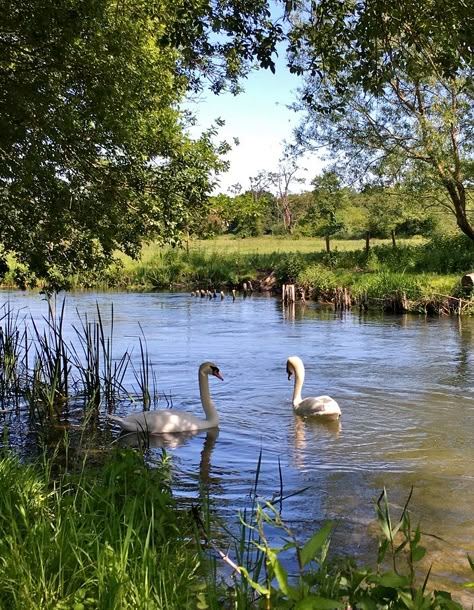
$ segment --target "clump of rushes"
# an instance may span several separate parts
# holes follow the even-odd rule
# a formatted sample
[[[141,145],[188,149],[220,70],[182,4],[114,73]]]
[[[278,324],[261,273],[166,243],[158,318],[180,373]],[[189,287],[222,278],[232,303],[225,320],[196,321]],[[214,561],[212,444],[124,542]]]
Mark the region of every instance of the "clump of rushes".
[[[76,610],[95,609],[154,609],[181,610],[194,607],[197,556],[189,544],[191,525],[188,515],[176,510],[169,486],[169,471],[166,454],[154,468],[146,468],[139,453],[121,450],[111,454],[103,466],[86,466],[76,474],[65,473],[52,477],[53,461],[28,465],[23,464],[10,453],[4,453],[0,459],[0,564],[0,607],[10,610],[68,608]]]
[[[65,299],[57,315],[54,301],[49,301],[49,312],[41,324],[31,320],[33,331],[29,333],[26,320],[21,321],[10,309],[5,309],[0,321],[0,410],[7,412],[16,411],[18,415],[26,410],[30,416],[44,432],[69,418],[72,405],[76,414],[78,406],[82,406],[84,415],[87,420],[97,417],[101,409],[108,411],[113,410],[118,401],[138,400],[147,408],[158,401],[157,382],[144,337],[139,340],[141,359],[138,370],[134,370],[135,378],[138,383],[138,392],[124,387],[124,379],[131,360],[128,351],[118,357],[113,348],[113,334],[114,324],[112,307],[110,321],[110,333],[106,333],[102,315],[98,305],[96,318],[93,322],[77,313],[80,322],[72,327],[75,334],[74,340],[68,340],[65,330]]]
[[[14,313],[7,302],[0,309],[0,397],[2,408],[6,410],[19,410],[23,382],[22,375],[24,368],[21,355],[25,344],[28,340],[26,329],[20,332],[19,325],[19,312]]]

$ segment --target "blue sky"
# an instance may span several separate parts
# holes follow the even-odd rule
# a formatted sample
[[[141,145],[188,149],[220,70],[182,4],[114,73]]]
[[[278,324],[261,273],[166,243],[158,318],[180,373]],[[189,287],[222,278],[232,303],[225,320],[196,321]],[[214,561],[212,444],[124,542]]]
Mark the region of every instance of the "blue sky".
[[[276,171],[283,152],[283,140],[292,141],[292,130],[298,122],[299,115],[286,107],[295,99],[299,78],[289,73],[285,66],[284,61],[279,59],[275,76],[268,70],[260,70],[253,72],[241,83],[245,91],[237,96],[222,94],[218,96],[208,92],[199,104],[190,104],[190,109],[197,114],[199,130],[205,130],[218,116],[225,121],[225,125],[220,131],[220,138],[231,142],[235,136],[241,142],[227,157],[230,162],[230,171],[220,177],[221,185],[217,192],[226,193],[228,188],[235,183],[240,183],[244,189],[249,188],[249,177],[257,175],[260,170]],[[301,166],[308,171],[300,171],[300,177],[304,177],[308,184],[315,175],[320,173],[322,164],[316,157],[312,156],[301,161]],[[298,192],[310,187],[296,183],[292,190]]]

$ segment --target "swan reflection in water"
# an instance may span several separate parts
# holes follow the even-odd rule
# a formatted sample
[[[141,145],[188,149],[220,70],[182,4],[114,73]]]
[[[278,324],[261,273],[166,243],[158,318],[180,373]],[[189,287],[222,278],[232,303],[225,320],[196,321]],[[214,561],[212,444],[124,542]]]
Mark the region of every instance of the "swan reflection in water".
[[[199,478],[202,483],[210,483],[211,456],[217,439],[219,435],[219,429],[217,428],[211,428],[206,431],[200,430],[176,433],[148,434],[141,432],[123,433],[115,440],[119,445],[125,447],[134,447],[143,450],[154,448],[161,448],[167,450],[175,450],[183,447],[191,441],[194,437],[199,436],[203,437],[203,447],[201,453],[199,468]]]
[[[342,429],[341,420],[316,420],[313,418],[302,418],[295,415],[293,428],[294,434],[294,455],[295,465],[299,468],[305,469],[307,465],[306,462],[309,455],[318,451],[316,442],[318,438],[325,440],[330,437],[336,439],[340,436]]]

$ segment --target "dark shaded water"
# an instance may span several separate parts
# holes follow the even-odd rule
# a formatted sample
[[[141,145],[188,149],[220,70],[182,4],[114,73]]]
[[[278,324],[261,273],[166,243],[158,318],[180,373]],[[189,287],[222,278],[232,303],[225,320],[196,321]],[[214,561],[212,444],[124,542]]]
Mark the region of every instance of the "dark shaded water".
[[[226,381],[211,380],[211,393],[222,418],[217,438],[202,432],[177,447],[170,446],[178,494],[198,498],[200,479],[208,486],[213,503],[225,515],[235,518],[237,509],[248,505],[260,451],[263,456],[258,491],[267,500],[280,493],[280,467],[285,495],[307,487],[303,495],[294,495],[283,502],[283,516],[303,540],[326,519],[338,519],[335,545],[364,559],[375,559],[366,531],[375,534],[373,502],[385,485],[396,514],[414,485],[411,507],[414,522],[420,519],[423,531],[442,537],[444,541],[425,538],[437,583],[453,591],[453,581],[473,580],[465,554],[474,552],[474,320],[373,314],[359,316],[357,312],[340,316],[311,304],[285,309],[278,300],[263,297],[217,300],[199,299],[183,294],[94,294],[67,295],[66,306],[68,323],[77,323],[76,310],[92,319],[98,303],[106,325],[110,323],[110,305],[114,304],[114,334],[117,353],[129,350],[139,360],[140,322],[157,376],[159,391],[172,396],[174,407],[200,414],[197,369],[202,360],[213,360],[220,368]],[[297,353],[307,365],[304,395],[329,394],[340,403],[343,414],[340,425],[326,425],[294,417],[291,405],[292,385],[285,372],[286,357]],[[14,292],[3,294],[3,300],[39,320],[48,310],[40,296]],[[461,599],[468,605],[470,598],[466,592]]]

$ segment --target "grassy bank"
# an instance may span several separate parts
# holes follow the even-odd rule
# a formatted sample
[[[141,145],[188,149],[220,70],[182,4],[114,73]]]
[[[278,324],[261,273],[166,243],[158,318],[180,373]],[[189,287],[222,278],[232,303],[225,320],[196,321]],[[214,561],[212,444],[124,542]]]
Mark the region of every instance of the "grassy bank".
[[[227,237],[208,241],[190,242],[188,250],[157,249],[149,246],[145,251],[141,262],[124,261],[124,265],[111,280],[112,284],[141,289],[185,288],[191,290],[227,291],[240,288],[249,281],[255,289],[268,289],[279,295],[283,284],[296,284],[301,298],[336,303],[341,290],[346,291],[346,300],[352,306],[400,311],[416,311],[426,313],[471,313],[474,305],[471,294],[461,283],[462,276],[474,270],[474,244],[465,238],[459,237],[438,238],[427,242],[412,240],[399,243],[396,248],[386,242],[373,243],[367,254],[364,242],[334,241],[332,253],[325,252],[322,241],[306,239],[295,240],[274,238],[232,239]]]
[[[372,240],[370,249],[367,253],[364,241],[332,240],[331,252],[327,254],[323,240],[304,238],[296,239],[267,236],[243,239],[222,236],[214,240],[190,241],[184,249],[161,248],[155,245],[145,246],[140,261],[134,261],[126,257],[119,258],[119,263],[103,274],[99,283],[79,275],[71,279],[73,289],[126,290],[150,290],[161,289],[221,292],[241,290],[246,283],[256,290],[268,290],[280,296],[282,284],[295,284],[299,298],[332,303],[337,307],[358,307],[362,309],[381,309],[398,312],[409,311],[424,313],[450,314],[472,313],[474,309],[473,293],[460,283],[463,276],[474,272],[474,243],[463,236],[436,237],[429,241],[418,239],[399,241],[395,247],[387,240]],[[19,272],[14,266],[4,280],[11,285]]]
[[[31,464],[22,463],[5,449],[0,457],[0,608],[7,610],[92,609],[192,610],[311,609],[384,608],[388,609],[463,610],[447,591],[430,591],[428,575],[419,575],[415,565],[425,554],[419,528],[412,526],[407,504],[398,519],[392,514],[386,494],[382,493],[375,506],[380,529],[378,557],[375,568],[358,567],[353,560],[330,558],[330,538],[333,525],[329,523],[301,544],[282,520],[278,511],[269,503],[255,504],[249,513],[242,515],[241,536],[214,539],[211,515],[203,519],[199,510],[185,511],[173,500],[165,457],[152,468],[146,466],[139,452],[113,450],[103,464],[84,462],[78,470],[50,458]],[[277,531],[287,542],[278,546],[267,535]],[[294,573],[286,572],[290,560]],[[225,553],[218,547],[225,544]]]
[[[78,471],[55,472],[55,461],[49,460],[31,465],[21,464],[15,456],[5,453],[0,461],[0,564],[0,608],[12,610],[34,610],[69,608],[76,610],[90,609],[165,608],[180,610],[193,607],[193,585],[197,583],[198,556],[187,544],[193,530],[191,520],[175,509],[167,477],[166,463],[155,469],[144,468],[138,454],[113,452],[104,466],[86,466]]]

